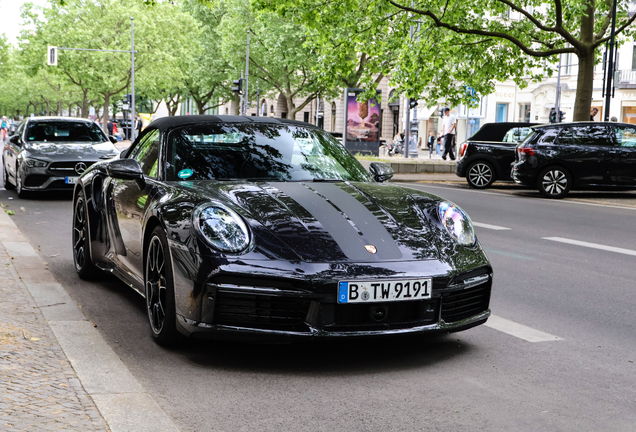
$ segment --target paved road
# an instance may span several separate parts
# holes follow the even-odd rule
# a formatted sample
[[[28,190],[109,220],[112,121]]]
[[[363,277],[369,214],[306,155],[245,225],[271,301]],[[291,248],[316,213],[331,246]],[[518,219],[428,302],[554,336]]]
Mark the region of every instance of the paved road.
[[[156,346],[149,337],[142,299],[118,281],[107,277],[96,283],[81,282],[73,271],[70,239],[71,205],[69,195],[52,195],[19,201],[11,191],[0,191],[0,201],[15,211],[14,220],[74,299],[135,376],[182,431],[258,431],[474,430],[572,431],[593,430],[633,431],[636,423],[636,351],[633,344],[636,331],[634,267],[636,260],[636,210],[517,196],[496,191],[483,192],[443,185],[413,184],[409,186],[444,196],[466,209],[476,223],[478,235],[495,268],[495,283],[491,306],[496,317],[486,325],[461,333],[430,339],[296,345],[256,345],[192,341],[172,351]]]

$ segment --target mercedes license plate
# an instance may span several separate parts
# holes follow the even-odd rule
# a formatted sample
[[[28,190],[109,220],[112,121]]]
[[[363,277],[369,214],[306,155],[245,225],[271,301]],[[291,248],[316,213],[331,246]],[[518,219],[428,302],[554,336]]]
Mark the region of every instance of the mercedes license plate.
[[[65,184],[73,184],[77,183],[78,177],[65,177]]]
[[[380,281],[376,280],[362,281],[340,281],[338,285],[338,303],[355,303],[386,302],[430,299],[432,291],[432,278],[424,279],[396,280],[386,280]]]

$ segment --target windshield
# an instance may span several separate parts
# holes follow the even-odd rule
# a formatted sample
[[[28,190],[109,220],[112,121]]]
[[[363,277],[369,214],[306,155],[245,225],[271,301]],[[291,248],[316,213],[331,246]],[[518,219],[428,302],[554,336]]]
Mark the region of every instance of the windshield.
[[[90,122],[54,121],[38,121],[29,123],[26,135],[26,141],[29,142],[37,141],[42,142],[68,143],[85,142],[91,142],[100,143],[108,141],[106,137],[98,125]]]
[[[316,129],[282,124],[260,123],[234,123],[230,124],[208,124],[187,126],[170,131],[168,153],[166,158],[167,180],[225,180],[242,179],[274,181],[319,181],[323,180],[350,181],[370,181],[370,176],[353,156],[328,134]]]

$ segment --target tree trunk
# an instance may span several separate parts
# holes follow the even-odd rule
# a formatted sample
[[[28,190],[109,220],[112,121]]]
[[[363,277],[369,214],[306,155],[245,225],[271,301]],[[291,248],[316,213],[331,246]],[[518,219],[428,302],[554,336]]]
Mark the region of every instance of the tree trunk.
[[[233,115],[240,115],[240,109],[241,99],[239,95],[235,93],[234,94],[234,98],[233,102],[235,102],[231,104],[232,112]]]
[[[594,50],[593,46],[594,36],[595,12],[594,1],[589,1],[585,13],[581,16],[580,35],[581,44],[576,51],[579,65],[577,80],[577,86],[573,118],[574,121],[589,121],[593,89],[594,71]]]
[[[296,108],[294,104],[293,97],[291,97],[285,96],[286,101],[287,105],[288,116],[286,117],[289,119],[295,120],[296,118],[296,114],[298,110]]]
[[[107,92],[103,94],[104,98],[103,111],[103,122],[102,127],[105,133],[108,134],[108,127],[107,127],[109,120],[109,108],[111,93]]]
[[[205,113],[206,108],[205,107],[207,103],[207,101],[200,100],[194,99],[196,103],[199,115],[204,115]]]
[[[89,102],[87,96],[87,91],[84,91],[83,96],[81,108],[81,114],[80,114],[82,118],[88,118],[89,106]]]

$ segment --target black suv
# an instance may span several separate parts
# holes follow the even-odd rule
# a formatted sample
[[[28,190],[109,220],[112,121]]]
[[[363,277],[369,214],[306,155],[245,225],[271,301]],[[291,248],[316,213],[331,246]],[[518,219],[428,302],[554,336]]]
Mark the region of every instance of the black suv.
[[[512,165],[511,175],[515,182],[531,187],[536,187],[542,195],[551,198],[563,198],[572,189],[603,190],[617,190],[636,189],[636,125],[617,123],[579,122],[580,123],[557,124],[533,127],[532,132],[516,149],[515,161]]]
[[[456,165],[456,174],[460,177],[465,177],[470,187],[483,188],[489,187],[495,180],[504,180],[511,181],[510,174],[510,164],[515,160],[515,149],[518,144],[523,141],[531,131],[530,127],[537,123],[519,123],[506,122],[502,123],[488,123],[483,125],[474,135],[461,145],[459,154],[460,158]]]

